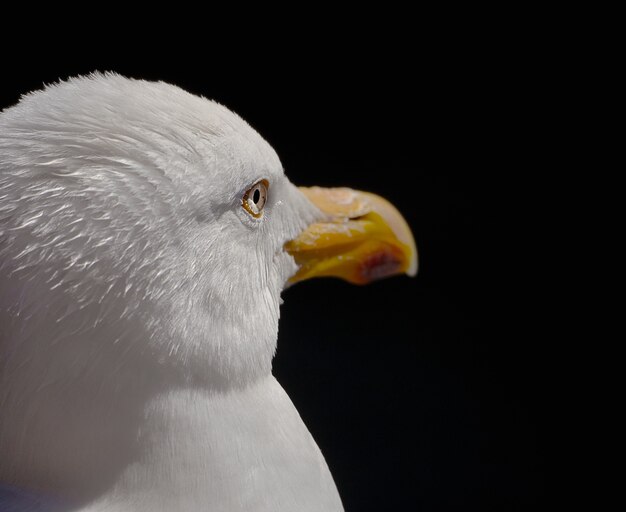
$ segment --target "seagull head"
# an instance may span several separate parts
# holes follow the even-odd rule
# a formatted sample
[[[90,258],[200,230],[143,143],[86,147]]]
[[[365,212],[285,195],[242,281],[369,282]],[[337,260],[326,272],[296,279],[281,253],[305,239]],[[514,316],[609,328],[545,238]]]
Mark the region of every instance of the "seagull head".
[[[409,228],[395,208],[378,196],[348,189],[297,188],[289,181],[274,150],[243,120],[219,104],[184,92],[175,86],[97,74],[53,85],[23,98],[19,104],[0,114],[0,356],[0,377],[5,383],[29,374],[19,385],[44,388],[70,382],[106,383],[121,392],[137,383],[197,383],[214,387],[243,386],[271,372],[271,363],[276,347],[281,292],[288,284],[319,276],[335,276],[360,284],[398,273],[415,274],[417,263],[415,245]]]

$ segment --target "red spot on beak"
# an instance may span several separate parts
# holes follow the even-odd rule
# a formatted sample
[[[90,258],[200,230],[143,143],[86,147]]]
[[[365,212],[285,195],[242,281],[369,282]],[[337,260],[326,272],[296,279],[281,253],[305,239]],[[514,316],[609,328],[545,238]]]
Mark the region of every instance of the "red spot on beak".
[[[365,283],[391,276],[399,273],[403,264],[403,255],[396,247],[386,246],[383,250],[379,250],[367,256],[359,266],[359,273]]]

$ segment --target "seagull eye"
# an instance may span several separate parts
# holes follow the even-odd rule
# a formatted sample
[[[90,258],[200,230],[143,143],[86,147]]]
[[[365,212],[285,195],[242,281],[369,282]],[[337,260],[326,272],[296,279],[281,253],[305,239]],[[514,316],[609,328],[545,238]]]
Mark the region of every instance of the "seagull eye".
[[[260,218],[263,212],[264,207],[266,203],[269,185],[268,180],[262,179],[245,192],[242,201],[243,208],[251,215],[255,218]]]

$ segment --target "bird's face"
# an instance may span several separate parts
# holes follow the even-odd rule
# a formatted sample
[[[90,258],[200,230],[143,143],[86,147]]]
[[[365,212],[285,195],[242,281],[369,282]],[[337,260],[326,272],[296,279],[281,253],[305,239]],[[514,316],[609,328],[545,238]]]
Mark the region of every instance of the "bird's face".
[[[178,228],[181,244],[173,249],[176,260],[187,265],[181,282],[187,283],[177,287],[178,299],[166,301],[165,310],[176,304],[172,317],[179,332],[171,332],[172,339],[186,340],[185,351],[202,361],[211,362],[214,372],[229,380],[244,381],[250,377],[269,373],[276,346],[281,291],[298,269],[294,257],[285,250],[285,245],[306,230],[307,226],[324,218],[324,214],[308,200],[304,194],[286,178],[277,155],[255,132],[251,139],[236,136],[223,138],[218,147],[205,148],[204,156],[194,167],[193,172],[200,184],[185,207],[187,220]],[[180,266],[175,273],[180,275]]]
[[[298,189],[286,177],[276,153],[252,128],[225,108],[166,84],[131,81],[117,76],[96,76],[68,82],[30,96],[0,116],[0,322],[0,350],[19,355],[17,346],[42,345],[39,357],[51,377],[65,371],[84,372],[108,358],[117,361],[116,372],[137,375],[136,361],[147,374],[166,371],[186,382],[200,380],[216,385],[240,385],[269,372],[276,345],[281,290],[287,282],[331,274],[360,283],[397,272],[415,272],[415,250],[410,231],[396,210],[380,198],[347,190]]]

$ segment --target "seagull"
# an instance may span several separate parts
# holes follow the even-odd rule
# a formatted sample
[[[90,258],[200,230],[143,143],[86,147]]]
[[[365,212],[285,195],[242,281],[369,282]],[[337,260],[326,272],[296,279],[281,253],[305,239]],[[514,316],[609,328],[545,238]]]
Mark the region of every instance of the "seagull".
[[[272,374],[282,292],[288,286],[315,277],[337,277],[359,285],[396,274],[416,275],[418,255],[410,228],[396,208],[379,196],[346,188],[298,188],[289,181],[274,150],[246,122],[223,106],[165,83],[134,80],[110,73],[74,78],[24,96],[18,104],[0,113],[0,509],[7,511],[157,512],[162,511],[269,512],[332,512],[344,510],[326,461],[290,399]]]

